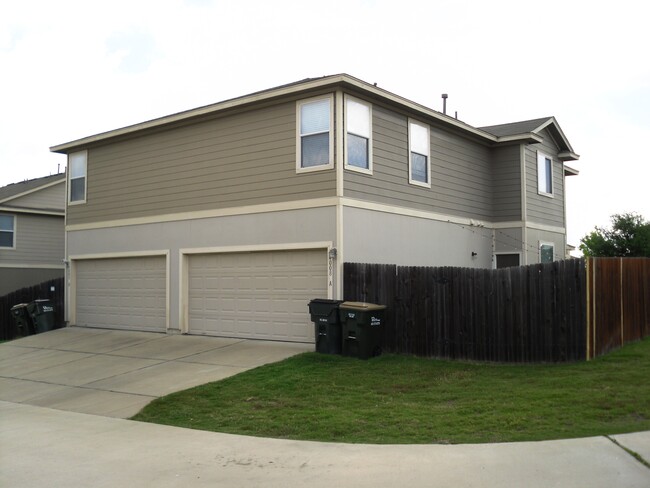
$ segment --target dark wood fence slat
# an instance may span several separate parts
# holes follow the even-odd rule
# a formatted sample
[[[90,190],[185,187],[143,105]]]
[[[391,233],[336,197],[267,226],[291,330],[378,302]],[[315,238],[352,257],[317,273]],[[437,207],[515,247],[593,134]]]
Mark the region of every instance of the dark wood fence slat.
[[[595,271],[595,287],[586,277],[586,259],[577,259],[496,270],[443,267],[415,267],[350,263],[344,263],[345,300],[365,301],[387,305],[384,345],[385,351],[435,357],[512,362],[551,362],[585,360],[587,352],[587,292],[591,303],[596,305],[596,343],[591,345],[595,357],[621,345],[621,337],[626,342],[650,335],[650,258],[637,258],[621,261],[615,258],[590,258],[599,260],[591,265]]]

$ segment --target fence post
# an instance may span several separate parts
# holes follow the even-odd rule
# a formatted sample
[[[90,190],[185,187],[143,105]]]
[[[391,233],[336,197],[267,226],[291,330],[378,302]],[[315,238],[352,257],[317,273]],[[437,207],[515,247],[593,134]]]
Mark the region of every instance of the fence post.
[[[592,346],[591,342],[592,312],[591,306],[592,292],[592,285],[593,287],[591,270],[592,266],[592,258],[586,258],[586,275],[587,279],[586,294],[586,359],[588,362],[591,358],[591,350]]]
[[[624,335],[624,297],[623,288],[624,284],[623,275],[624,270],[623,259],[622,257],[619,257],[620,269],[620,284],[619,288],[620,298],[620,316],[621,314],[620,320],[621,332],[620,330],[621,336],[621,347],[625,346]]]

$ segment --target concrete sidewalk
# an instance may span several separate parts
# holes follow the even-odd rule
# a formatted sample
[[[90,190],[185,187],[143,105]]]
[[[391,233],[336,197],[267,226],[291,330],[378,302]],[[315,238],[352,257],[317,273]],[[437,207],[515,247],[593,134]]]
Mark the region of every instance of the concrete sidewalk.
[[[129,418],[155,398],[205,383],[222,379],[268,363],[278,361],[302,352],[315,350],[313,345],[289,343],[140,332],[68,327],[0,344],[0,400],[71,411],[122,418]]]
[[[0,486],[59,487],[150,486],[165,487],[238,486],[389,487],[597,487],[650,488],[650,469],[622,448],[626,447],[650,462],[650,432],[605,437],[543,442],[473,445],[362,445],[288,441],[205,432],[123,420],[157,397],[210,381],[214,381],[269,362],[276,361],[314,348],[308,345],[78,328],[67,328],[0,344]]]
[[[122,486],[145,487],[288,487],[299,486],[322,487],[464,487],[541,488],[554,487],[625,488],[649,488],[650,470],[606,437],[527,443],[472,445],[366,445],[318,443],[247,437],[191,430],[4,402],[0,402],[0,486],[59,487],[109,487]],[[615,436],[619,443],[650,459],[650,432]]]

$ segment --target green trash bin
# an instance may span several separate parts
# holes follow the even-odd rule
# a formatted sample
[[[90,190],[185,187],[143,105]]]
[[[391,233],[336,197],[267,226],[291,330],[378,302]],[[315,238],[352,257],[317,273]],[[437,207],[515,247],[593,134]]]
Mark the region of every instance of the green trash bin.
[[[386,306],[376,304],[360,302],[344,302],[339,305],[339,310],[343,336],[342,349],[342,355],[366,359],[380,355],[382,348],[382,339]]]
[[[315,327],[315,337],[316,351],[320,353],[331,354],[341,354],[342,348],[342,339],[341,324],[339,318],[339,305],[343,302],[342,300],[322,299],[314,299],[309,302],[309,310],[312,321]]]
[[[39,333],[49,331],[55,329],[54,305],[52,303],[49,299],[38,299],[27,304],[27,311],[32,320],[35,333]]]
[[[13,337],[23,337],[34,334],[34,327],[30,316],[27,309],[29,305],[22,303],[13,306],[10,310],[14,325],[14,332]]]

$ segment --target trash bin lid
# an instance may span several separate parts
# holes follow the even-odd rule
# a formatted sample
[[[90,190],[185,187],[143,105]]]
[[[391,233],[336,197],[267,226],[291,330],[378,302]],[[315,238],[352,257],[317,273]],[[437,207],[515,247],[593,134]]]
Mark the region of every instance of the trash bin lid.
[[[316,298],[311,300],[310,303],[321,304],[339,304],[343,302],[342,300]]]
[[[386,306],[377,304],[362,302],[346,302],[348,301],[342,303],[339,307],[343,309],[348,309],[364,311],[379,310],[386,309]]]
[[[12,311],[16,309],[27,307],[27,304],[23,303],[21,303],[13,306],[10,310]]]

